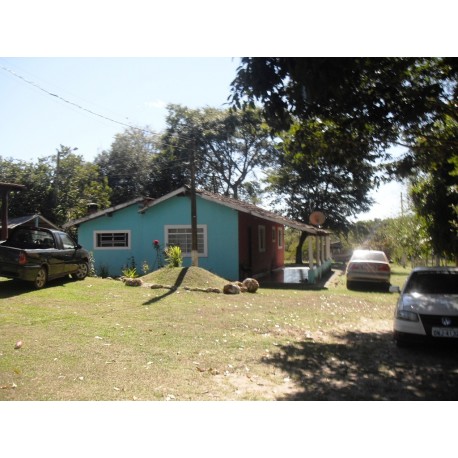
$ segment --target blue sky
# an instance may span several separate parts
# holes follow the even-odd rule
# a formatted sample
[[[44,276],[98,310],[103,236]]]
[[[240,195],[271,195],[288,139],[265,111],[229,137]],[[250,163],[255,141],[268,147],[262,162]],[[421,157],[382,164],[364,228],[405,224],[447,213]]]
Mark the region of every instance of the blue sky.
[[[25,160],[54,154],[59,145],[78,147],[78,152],[88,160],[93,160],[98,153],[105,149],[109,149],[115,134],[125,131],[125,124],[141,127],[149,126],[151,130],[158,132],[165,128],[166,104],[175,103],[195,108],[206,106],[223,107],[229,95],[230,84],[234,77],[239,60],[228,57],[216,58],[0,58],[0,123],[2,130],[0,137],[0,155]],[[48,94],[56,94],[59,98]]]
[[[124,58],[59,58],[55,57],[31,58],[0,57],[0,122],[2,133],[0,137],[0,156],[27,161],[54,154],[60,145],[79,148],[77,153],[92,161],[102,150],[108,150],[116,134],[122,132],[130,125],[137,127],[149,126],[152,131],[159,132],[165,128],[166,104],[174,103],[196,108],[207,106],[224,107],[230,92],[230,84],[234,78],[241,59],[229,57],[192,57]],[[395,216],[400,213],[400,196],[403,189],[397,182],[381,187],[373,196],[377,201],[370,212],[359,216],[363,219],[381,218]]]
[[[74,147],[89,160],[111,145],[115,134],[123,131],[125,127],[79,109],[74,104],[119,122],[159,131],[165,127],[166,103],[176,103],[196,108],[206,106],[221,107],[226,101],[239,59],[231,56],[351,56],[456,55],[455,18],[449,0],[438,0],[432,5],[428,0],[418,0],[414,3],[386,0],[382,7],[377,3],[362,6],[359,0],[319,2],[275,1],[271,0],[219,2],[216,9],[206,0],[163,2],[132,0],[127,4],[118,0],[80,0],[77,8],[58,0],[24,1],[2,4],[2,23],[0,29],[0,64],[58,97],[54,97],[0,68],[0,156],[28,160],[53,154],[60,144]],[[367,219],[397,216],[400,212],[400,196],[406,190],[396,182],[380,187],[373,195],[376,202],[371,211],[359,217]]]

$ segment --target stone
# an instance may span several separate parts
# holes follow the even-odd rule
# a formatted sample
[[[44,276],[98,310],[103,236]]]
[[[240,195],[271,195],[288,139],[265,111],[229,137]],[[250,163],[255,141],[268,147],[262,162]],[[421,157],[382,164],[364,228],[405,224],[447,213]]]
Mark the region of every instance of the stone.
[[[124,278],[123,280],[126,286],[141,286],[143,282],[140,278]]]
[[[253,278],[246,278],[242,283],[244,288],[246,288],[247,292],[251,293],[255,293],[259,288],[259,284],[257,280]]]
[[[229,283],[231,284],[226,284],[223,289],[224,294],[240,294],[241,290],[239,286],[236,284]]]

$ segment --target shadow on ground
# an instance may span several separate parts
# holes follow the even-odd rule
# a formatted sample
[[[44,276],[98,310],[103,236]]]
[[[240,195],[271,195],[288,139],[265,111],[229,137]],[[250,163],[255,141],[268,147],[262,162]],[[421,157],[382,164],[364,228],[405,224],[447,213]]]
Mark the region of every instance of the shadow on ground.
[[[159,296],[153,298],[143,303],[143,305],[150,305],[154,303],[158,302],[168,296],[175,293],[178,288],[180,287],[183,282],[185,277],[188,270],[188,268],[183,268],[180,273],[176,280],[175,284],[168,290],[163,294]]]
[[[454,346],[437,345],[433,346],[417,346],[399,350],[392,340],[392,333],[346,332],[332,336],[331,342],[322,342],[310,339],[280,347],[277,353],[264,360],[265,364],[271,365],[286,372],[299,388],[294,394],[284,396],[277,400],[449,400],[458,400],[458,348]]]
[[[37,290],[31,282],[24,281],[18,280],[9,279],[4,281],[0,281],[0,299],[5,298],[20,296],[22,294],[26,294]],[[73,282],[77,281],[69,277],[65,277],[63,278],[59,278],[48,282],[45,286],[45,288],[61,287],[65,287],[67,283]]]

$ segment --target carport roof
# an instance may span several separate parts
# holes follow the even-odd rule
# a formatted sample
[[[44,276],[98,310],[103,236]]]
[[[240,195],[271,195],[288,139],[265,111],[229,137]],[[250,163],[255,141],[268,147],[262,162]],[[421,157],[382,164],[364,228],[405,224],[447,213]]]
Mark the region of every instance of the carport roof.
[[[60,228],[45,218],[41,215],[37,214],[27,215],[19,217],[11,218],[8,219],[8,229],[12,229],[18,226],[26,225],[32,222],[36,225],[35,223],[38,222],[38,226],[46,228],[52,228],[50,229],[60,230]],[[0,228],[3,226],[0,220]]]

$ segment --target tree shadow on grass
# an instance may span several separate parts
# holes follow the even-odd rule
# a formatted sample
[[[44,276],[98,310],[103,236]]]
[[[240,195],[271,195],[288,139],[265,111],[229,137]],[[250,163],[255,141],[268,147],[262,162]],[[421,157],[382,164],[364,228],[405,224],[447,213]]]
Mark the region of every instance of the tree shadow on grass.
[[[264,360],[265,364],[271,365],[286,372],[299,388],[295,393],[283,397],[277,400],[312,400],[316,401],[331,400],[335,401],[344,400],[401,400],[405,401],[420,400],[458,400],[458,347],[441,345],[415,346],[404,349],[397,348],[392,340],[392,332],[375,333],[371,332],[346,332],[333,335],[331,344],[310,339],[279,347],[279,351]]]
[[[150,305],[154,303],[158,302],[168,296],[176,292],[176,291],[181,285],[182,284],[188,270],[187,266],[186,268],[182,268],[180,273],[177,278],[175,282],[171,287],[171,288],[166,290],[166,292],[159,296],[152,298],[149,300],[143,303],[143,305]]]

